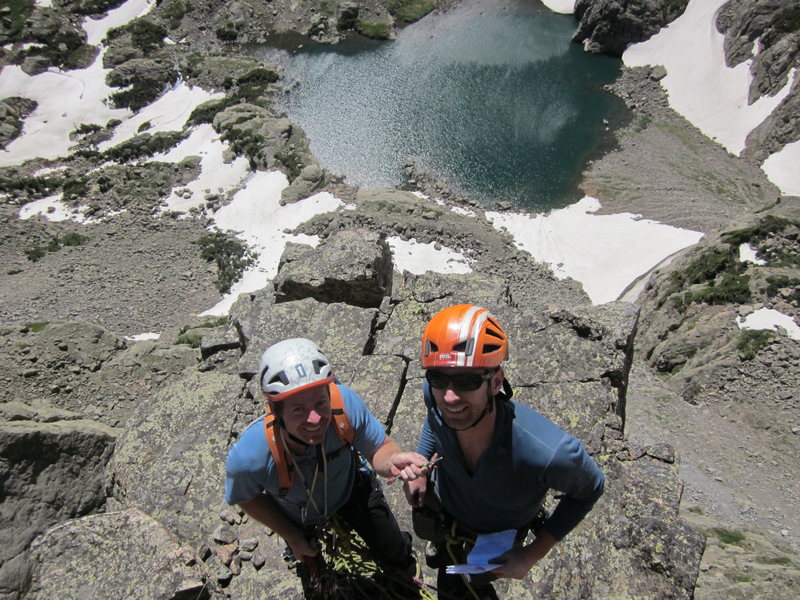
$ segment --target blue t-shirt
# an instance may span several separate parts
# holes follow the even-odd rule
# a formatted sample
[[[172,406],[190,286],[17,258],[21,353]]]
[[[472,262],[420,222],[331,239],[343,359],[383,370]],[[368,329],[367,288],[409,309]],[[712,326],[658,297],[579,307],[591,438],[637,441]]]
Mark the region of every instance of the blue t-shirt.
[[[264,429],[263,416],[248,426],[227,454],[225,496],[228,504],[236,504],[254,499],[261,493],[267,493],[294,523],[309,525],[322,525],[345,504],[351,493],[357,466],[354,455],[338,438],[333,420],[326,431],[323,445],[328,459],[325,466],[319,459],[317,447],[310,447],[304,455],[295,455],[297,466],[292,473],[292,486],[285,496],[279,494],[278,472],[269,448]],[[357,393],[345,386],[339,385],[344,404],[344,408],[355,434],[353,445],[364,457],[371,457],[386,440],[385,431]],[[307,490],[313,490],[315,506],[309,499]],[[327,479],[323,473],[324,465],[327,469]]]
[[[429,384],[424,382],[424,396],[428,411],[417,448],[418,453],[430,458],[436,452],[445,458],[438,465],[437,484],[443,507],[455,520],[480,533],[486,533],[519,528],[531,522],[537,513],[549,488],[565,494],[543,525],[559,541],[584,518],[604,491],[604,476],[579,441],[533,409],[510,400],[495,401],[496,424],[491,443],[479,459],[473,474],[469,472],[459,446],[455,432],[444,425],[434,405]]]

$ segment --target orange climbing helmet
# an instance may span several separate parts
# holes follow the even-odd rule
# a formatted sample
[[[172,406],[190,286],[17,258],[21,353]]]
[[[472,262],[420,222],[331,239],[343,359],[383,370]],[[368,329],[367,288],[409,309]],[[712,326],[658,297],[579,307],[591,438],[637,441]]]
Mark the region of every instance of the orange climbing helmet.
[[[423,368],[450,367],[481,367],[492,368],[497,367],[508,357],[508,340],[506,334],[493,315],[485,308],[467,304],[460,304],[443,309],[434,315],[427,325],[423,333],[421,362]]]

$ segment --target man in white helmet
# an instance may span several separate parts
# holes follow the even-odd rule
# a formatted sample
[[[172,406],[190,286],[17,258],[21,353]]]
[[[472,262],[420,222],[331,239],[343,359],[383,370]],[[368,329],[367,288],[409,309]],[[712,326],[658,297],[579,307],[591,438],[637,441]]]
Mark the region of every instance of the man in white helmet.
[[[260,360],[259,379],[262,390],[269,402],[268,414],[249,425],[228,453],[225,491],[228,504],[237,504],[249,515],[279,534],[298,560],[307,562],[320,552],[307,537],[308,531],[315,526],[323,526],[336,514],[361,535],[379,564],[408,571],[415,566],[409,534],[400,530],[374,474],[358,456],[365,457],[380,476],[406,479],[426,473],[426,458],[415,452],[401,452],[356,392],[335,382],[330,362],[313,341],[301,338],[282,340],[266,349]]]

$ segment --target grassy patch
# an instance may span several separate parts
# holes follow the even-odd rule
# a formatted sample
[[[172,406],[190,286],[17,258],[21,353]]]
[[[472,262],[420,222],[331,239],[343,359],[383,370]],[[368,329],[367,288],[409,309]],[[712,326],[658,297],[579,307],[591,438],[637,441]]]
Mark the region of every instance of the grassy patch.
[[[389,24],[380,22],[368,22],[360,20],[357,20],[355,26],[356,31],[365,37],[373,39],[386,40],[390,38],[390,28]]]
[[[730,580],[737,583],[750,583],[754,581],[753,577],[745,573],[738,572],[734,571],[725,572],[725,576]]]
[[[747,329],[740,332],[737,344],[737,348],[743,360],[751,360],[777,336],[772,330],[753,330]]]
[[[760,555],[755,559],[758,564],[769,565],[789,566],[792,562],[790,558],[786,556],[766,556]]]
[[[214,232],[203,236],[195,242],[201,247],[201,257],[208,262],[215,262],[218,268],[218,274],[216,282],[217,289],[224,294],[229,292],[231,287],[242,275],[245,269],[254,263],[256,255],[237,239],[233,235],[220,232]]]
[[[25,328],[27,328],[29,332],[36,333],[40,332],[46,328],[49,324],[49,322],[30,322],[25,324]]]
[[[435,2],[427,0],[390,0],[387,6],[390,13],[404,22],[411,23],[419,20],[431,12],[436,6]]]
[[[720,540],[721,543],[726,544],[731,544],[740,545],[747,538],[743,532],[720,527],[714,527],[708,530],[708,534],[713,536]]]
[[[767,215],[760,220],[757,224],[753,226],[724,233],[721,238],[726,242],[733,245],[738,246],[744,243],[756,244],[768,237],[773,236],[783,231],[791,222],[786,219],[771,215]]]

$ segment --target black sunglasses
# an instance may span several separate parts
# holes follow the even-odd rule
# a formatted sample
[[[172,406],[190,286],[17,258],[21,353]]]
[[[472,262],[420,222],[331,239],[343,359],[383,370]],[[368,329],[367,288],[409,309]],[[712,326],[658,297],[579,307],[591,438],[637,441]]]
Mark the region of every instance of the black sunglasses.
[[[449,375],[436,370],[427,370],[425,374],[426,379],[433,388],[438,389],[446,389],[449,387],[455,390],[464,391],[473,391],[481,387],[484,381],[490,380],[496,371],[496,369],[483,373],[461,373]]]

